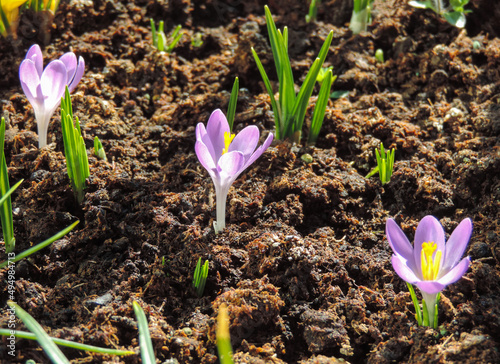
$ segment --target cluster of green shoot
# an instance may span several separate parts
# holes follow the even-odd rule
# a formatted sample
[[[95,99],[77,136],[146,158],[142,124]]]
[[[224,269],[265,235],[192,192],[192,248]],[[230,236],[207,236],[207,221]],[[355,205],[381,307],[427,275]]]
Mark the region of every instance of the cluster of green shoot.
[[[207,259],[203,265],[201,263],[201,256],[198,261],[194,272],[192,285],[198,297],[202,297],[208,275],[209,266],[209,262]]]
[[[73,114],[71,100],[67,85],[65,95],[61,100],[61,124],[67,167],[67,173],[69,177],[77,203],[80,204],[83,202],[84,196],[85,181],[90,175],[87,153],[84,140],[82,136],[78,116],[73,123]],[[102,144],[99,146],[102,148]]]
[[[294,80],[288,53],[288,30],[286,26],[282,32],[277,29],[268,7],[265,6],[265,15],[269,37],[279,83],[279,97],[276,102],[270,80],[255,50],[252,47],[252,53],[270,98],[275,120],[276,132],[276,137],[282,140],[288,138],[297,143],[300,141],[304,121],[309,99],[312,94],[317,78],[327,55],[333,36],[333,30],[329,33],[318,55],[307,74],[298,94],[295,93]],[[314,110],[307,143],[312,146],[316,141],[323,121],[332,83],[332,71],[328,70],[320,89],[317,101]]]
[[[317,16],[318,5],[319,5],[321,1],[319,0],[311,0],[309,8],[309,11],[305,18],[308,23],[316,20]]]
[[[430,9],[445,19],[449,23],[459,28],[463,28],[466,23],[466,19],[465,14],[470,13],[470,10],[465,10],[464,7],[468,4],[470,0],[450,0],[448,8],[444,5],[443,0],[426,0],[422,1],[410,1],[408,4],[416,8],[426,9]]]
[[[180,32],[182,27],[181,25],[177,25],[173,31],[170,37],[173,40],[169,43],[167,38],[164,32],[164,22],[160,20],[157,31],[154,20],[150,18],[150,21],[152,36],[153,45],[158,51],[163,52],[171,53],[181,38],[183,34]]]
[[[377,162],[377,166],[371,170],[365,178],[369,178],[378,172],[382,186],[386,184],[390,181],[392,175],[394,164],[395,152],[394,148],[386,152],[382,143],[380,145],[380,150],[375,149],[375,153]]]
[[[354,0],[353,12],[352,13],[349,28],[354,34],[358,34],[362,31],[366,31],[368,26],[371,22],[371,12],[373,0]]]

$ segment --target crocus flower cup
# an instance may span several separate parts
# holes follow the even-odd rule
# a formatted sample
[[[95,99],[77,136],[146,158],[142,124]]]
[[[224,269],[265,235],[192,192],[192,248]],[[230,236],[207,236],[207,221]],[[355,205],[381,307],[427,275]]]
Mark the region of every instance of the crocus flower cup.
[[[217,221],[214,225],[217,233],[225,228],[225,209],[228,191],[232,184],[240,174],[258,158],[270,145],[273,139],[273,135],[271,132],[262,145],[256,149],[260,135],[258,128],[255,126],[247,126],[236,135],[231,134],[230,128],[226,118],[221,110],[217,109],[211,115],[208,121],[206,129],[203,123],[199,123],[196,128],[196,138],[195,151],[200,162],[210,175],[213,181],[216,192],[216,199]]]
[[[389,243],[394,253],[391,261],[394,269],[399,276],[407,282],[418,287],[425,302],[430,323],[429,327],[433,325],[437,296],[446,286],[459,280],[468,269],[471,261],[469,257],[461,259],[472,233],[472,221],[468,218],[463,220],[452,233],[449,240],[445,243],[445,232],[439,221],[434,216],[426,216],[420,221],[415,234],[413,247],[405,234],[393,219],[388,219],[386,223],[386,235]]]
[[[85,63],[82,57],[79,57],[78,62],[75,54],[71,52],[66,53],[57,60],[50,62],[44,70],[43,67],[43,58],[41,50],[39,46],[35,43],[28,51],[26,57],[20,65],[19,74],[22,88],[34,110],[37,126],[39,138],[39,147],[41,148],[46,145],[48,125],[53,114],[59,105],[67,85],[71,93],[74,90],[84,74]]]

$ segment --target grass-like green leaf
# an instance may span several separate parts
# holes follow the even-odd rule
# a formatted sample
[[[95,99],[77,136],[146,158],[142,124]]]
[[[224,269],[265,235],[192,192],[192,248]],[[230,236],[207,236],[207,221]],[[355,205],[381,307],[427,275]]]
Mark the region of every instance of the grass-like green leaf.
[[[142,308],[138,302],[133,301],[133,308],[138,322],[139,334],[139,340],[142,362],[144,364],[156,364],[156,360],[150,335],[148,323],[146,316]]]
[[[232,348],[230,339],[229,326],[229,318],[227,308],[225,304],[222,304],[219,308],[218,319],[217,317],[216,339],[216,343],[219,356],[219,360],[221,364],[233,364],[234,362],[232,356]]]
[[[6,126],[5,124],[5,120],[2,116],[0,123],[0,196],[5,197],[4,201],[0,206],[0,217],[6,252],[9,253],[13,251],[15,247],[15,242],[12,209],[12,205],[10,195],[12,193],[9,182],[7,165],[4,151],[5,131]],[[15,185],[18,186],[19,182]]]
[[[173,32],[171,36],[172,40],[173,41],[169,44],[168,44],[166,49],[164,50],[168,53],[171,53],[177,44],[180,40],[183,35],[180,31],[182,27],[181,25],[177,25]]]
[[[320,5],[320,0],[311,0],[310,2],[309,11],[305,18],[306,18],[306,22],[308,22],[315,21],[317,17],[317,10],[319,3]]]
[[[19,261],[40,250],[49,245],[55,241],[61,238],[73,229],[79,222],[78,220],[72,224],[58,233],[46,240],[42,242],[19,254],[16,254],[15,258],[4,262],[0,263],[0,270],[8,265]]]
[[[61,122],[63,138],[67,167],[67,171],[73,190],[76,199],[78,204],[82,204],[84,197],[85,182],[90,174],[87,153],[84,140],[81,134],[80,124],[77,116],[73,123],[73,114],[71,100],[68,88],[66,86],[65,96],[61,100]]]
[[[42,327],[35,319],[19,306],[10,300],[8,303],[9,306],[14,308],[16,316],[23,321],[24,325],[36,336],[36,339],[47,355],[53,363],[58,364],[69,364],[70,362],[62,352],[52,340]]]
[[[105,151],[103,147],[102,143],[98,137],[99,136],[95,136],[94,141],[94,152],[97,157],[102,160],[107,161],[107,159]]]
[[[298,94],[295,93],[295,85],[291,66],[288,54],[288,30],[285,26],[282,32],[277,29],[269,9],[266,5],[265,8],[265,16],[270,44],[273,55],[276,71],[279,83],[278,95],[278,102],[276,102],[271,84],[259,58],[254,49],[252,47],[252,53],[268,93],[271,99],[271,106],[274,113],[276,129],[276,137],[279,139],[289,138],[295,142],[299,142],[302,128],[310,96],[312,95],[317,77],[326,58],[333,36],[333,31],[329,34],[322,47],[316,59],[310,69],[302,85]]]
[[[276,135],[277,139],[281,139],[285,138],[281,135],[281,132],[284,127],[281,122],[282,120],[280,107],[276,102],[271,84],[266,72],[256,52],[252,46],[251,51],[260,73],[267,91],[270,97],[271,107],[274,113],[276,131]]]
[[[200,257],[195,268],[195,270],[193,276],[193,282],[192,284],[198,296],[198,297],[202,297],[206,283],[206,282],[208,275],[209,266],[209,262],[210,261],[206,260],[202,267],[201,262],[201,257]]]
[[[378,172],[381,183],[384,185],[389,182],[392,176],[394,166],[395,150],[393,149],[386,152],[384,148],[382,142],[379,149],[381,150],[375,149],[375,153],[377,162],[377,166],[369,173],[367,174],[365,178],[369,178]]]
[[[228,106],[227,116],[227,120],[231,131],[233,128],[234,121],[236,110],[236,108],[239,90],[239,80],[237,76],[234,81],[232,89]]]
[[[50,337],[53,342],[57,345],[85,351],[92,352],[109,355],[125,356],[126,355],[133,355],[136,353],[134,351],[114,349],[104,348],[80,343],[63,339],[58,338]],[[14,331],[13,334],[15,337],[24,339],[33,340],[37,340],[36,335],[30,332],[22,331]],[[0,335],[5,336],[9,336],[13,333],[10,329],[0,329]]]
[[[415,291],[413,287],[410,283],[406,282],[407,286],[409,290],[416,313],[416,319],[419,326],[423,326],[423,320],[422,311],[419,304]]]
[[[151,17],[150,22],[151,30],[153,46],[158,49],[158,37],[156,28],[154,20]],[[160,22],[160,25],[162,25],[162,22]]]
[[[308,145],[314,145],[316,142],[323,122],[330,94],[331,86],[333,82],[333,77],[331,68],[326,74],[322,82],[320,90],[314,110],[311,122],[311,125],[308,138]]]

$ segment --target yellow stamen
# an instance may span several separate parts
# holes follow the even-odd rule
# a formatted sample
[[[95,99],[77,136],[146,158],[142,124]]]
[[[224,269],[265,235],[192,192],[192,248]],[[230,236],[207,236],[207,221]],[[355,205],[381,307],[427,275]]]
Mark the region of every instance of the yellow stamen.
[[[234,138],[235,136],[235,134],[231,134],[230,132],[224,132],[224,143],[225,147],[223,149],[222,154],[225,154],[228,150],[230,144]]]
[[[439,270],[442,253],[440,250],[436,252],[433,259],[433,255],[437,248],[437,244],[433,242],[425,242],[422,244],[421,257],[421,267],[422,271],[423,279],[427,281],[431,281],[436,280]]]

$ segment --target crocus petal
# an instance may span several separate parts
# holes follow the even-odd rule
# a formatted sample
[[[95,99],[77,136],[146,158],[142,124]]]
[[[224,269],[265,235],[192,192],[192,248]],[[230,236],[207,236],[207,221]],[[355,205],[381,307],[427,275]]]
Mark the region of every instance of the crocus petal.
[[[198,158],[203,167],[210,173],[212,172],[216,169],[216,165],[206,145],[200,141],[196,141],[195,146],[195,151]]]
[[[245,160],[248,160],[254,151],[258,143],[260,134],[257,126],[253,125],[246,127],[237,134],[231,143],[228,149],[228,152],[235,151],[240,151],[244,156]]]
[[[68,84],[72,80],[75,74],[77,66],[77,60],[76,55],[72,52],[67,52],[60,57],[59,60],[64,63],[67,72],[67,76]]]
[[[40,79],[38,74],[36,68],[35,62],[26,58],[20,65],[19,74],[21,85],[26,96],[34,108],[37,107],[43,106],[44,99],[42,93],[37,91],[38,86],[39,88],[40,83]]]
[[[394,254],[391,259],[391,263],[392,263],[394,269],[399,276],[401,278],[407,282],[413,284],[414,284],[420,281],[420,279],[416,276],[414,271],[407,265],[407,261],[403,260],[405,259],[398,255]]]
[[[393,219],[388,219],[386,222],[386,236],[388,240],[390,246],[395,254],[402,256],[406,260],[410,260],[414,261],[413,251],[413,247],[403,231]]]
[[[70,94],[74,90],[80,81],[83,76],[85,67],[85,63],[83,58],[80,55],[78,62],[77,68],[76,71],[71,79],[68,78],[68,87]]]
[[[245,161],[244,157],[242,153],[238,151],[232,151],[234,152],[229,152],[222,155],[218,162],[217,169],[220,173],[232,180],[234,180],[241,171],[243,165]]]
[[[468,269],[470,264],[470,258],[466,257],[447,274],[443,277],[435,281],[421,281],[417,283],[418,288],[424,292],[430,294],[434,294],[442,291],[446,286],[455,282],[459,280],[465,273]]]
[[[416,284],[419,289],[427,294],[436,294],[444,290],[445,286],[441,283],[437,281],[420,281],[416,283]]]
[[[441,224],[434,216],[428,215],[423,218],[420,222],[416,230],[414,241],[414,256],[415,262],[421,262],[421,256],[422,244],[425,242],[433,242],[437,244],[437,248],[436,252],[441,250],[443,253],[441,259],[441,266],[443,261],[445,250],[445,237],[444,230]],[[419,276],[422,276],[421,268],[420,264],[416,264]]]
[[[249,166],[264,153],[265,150],[270,146],[272,142],[274,137],[272,133],[270,133],[264,142],[250,157],[245,163],[242,169],[246,169]]]
[[[60,60],[56,60],[49,63],[43,72],[40,81],[41,88],[45,99],[45,108],[53,112],[59,104],[64,93],[67,82],[67,77],[65,65]]]
[[[445,275],[456,265],[461,258],[466,248],[472,233],[472,228],[473,228],[471,219],[467,218],[462,221],[455,229],[448,240],[446,244],[446,250],[445,259],[441,268],[440,274]]]
[[[225,146],[224,141],[224,132],[230,132],[229,125],[226,118],[220,109],[215,109],[217,110],[213,111],[208,121],[206,129],[209,138],[213,146],[216,160],[220,158],[223,150]]]
[[[215,165],[217,161],[215,153],[214,148],[210,139],[203,124],[204,123],[198,123],[196,128],[195,130],[196,136],[196,140],[201,142],[202,143],[207,147],[208,151],[210,154],[214,164]]]
[[[196,140],[202,140],[203,136],[207,134],[206,129],[203,123],[198,123],[195,129],[195,132]]]
[[[43,57],[42,52],[38,44],[33,44],[30,48],[27,53],[25,59],[29,59],[35,63],[37,73],[38,73],[39,77],[41,77],[43,70]]]
[[[446,286],[455,282],[459,280],[465,273],[468,269],[470,265],[471,262],[470,257],[467,257],[463,259],[455,266],[445,275],[437,280],[437,281],[445,286]]]

